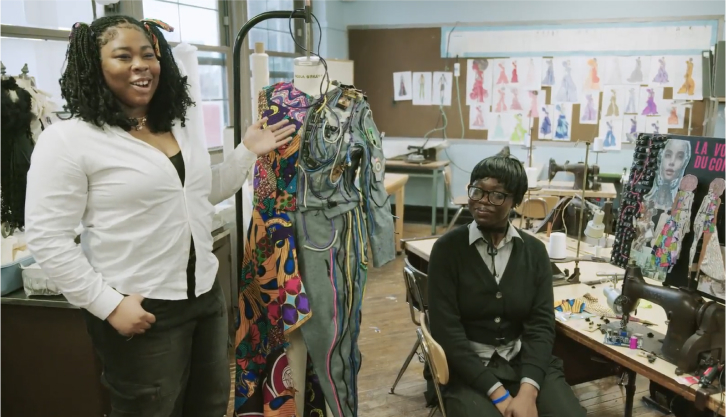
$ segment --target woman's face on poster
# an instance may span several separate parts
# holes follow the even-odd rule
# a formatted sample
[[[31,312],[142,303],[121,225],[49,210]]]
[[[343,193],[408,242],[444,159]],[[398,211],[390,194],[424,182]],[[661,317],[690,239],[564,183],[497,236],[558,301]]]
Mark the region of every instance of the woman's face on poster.
[[[661,177],[667,181],[672,181],[678,178],[682,173],[685,167],[684,166],[689,156],[687,155],[688,149],[688,142],[681,140],[669,140],[663,152],[661,163]]]

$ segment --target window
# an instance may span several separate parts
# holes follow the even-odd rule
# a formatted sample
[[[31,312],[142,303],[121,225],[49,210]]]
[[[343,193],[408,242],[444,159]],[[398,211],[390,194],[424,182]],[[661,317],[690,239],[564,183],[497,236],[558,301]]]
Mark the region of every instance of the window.
[[[61,106],[66,103],[61,97],[59,81],[61,76],[68,42],[33,39],[10,38],[4,37],[0,41],[1,59],[6,68],[6,74],[10,76],[19,76],[24,65],[28,64],[28,75],[35,78],[36,86],[51,95],[53,101]]]
[[[143,0],[143,13],[145,18],[159,19],[174,27],[174,32],[165,35],[169,42],[184,42],[197,45],[220,46],[221,42],[219,19],[219,4],[217,0]]]
[[[76,22],[86,22],[90,23],[93,19],[93,3],[89,0],[2,0],[2,13],[0,17],[0,23],[7,25],[34,27],[48,29],[70,30],[71,26]]]
[[[202,106],[204,118],[206,139],[209,147],[219,147],[223,146],[223,132],[225,127],[229,125],[229,106],[228,87],[226,65],[226,55],[222,53],[198,51],[199,65],[199,73],[201,81],[201,87],[202,103],[197,103],[198,106]]]

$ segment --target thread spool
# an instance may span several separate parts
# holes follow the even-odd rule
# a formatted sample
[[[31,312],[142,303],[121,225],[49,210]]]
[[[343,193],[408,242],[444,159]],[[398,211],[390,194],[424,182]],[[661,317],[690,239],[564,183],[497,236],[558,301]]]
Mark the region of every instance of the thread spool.
[[[603,138],[598,137],[594,139],[592,148],[593,152],[600,152],[604,151],[604,138]]]
[[[567,254],[566,239],[566,235],[561,232],[554,232],[556,233],[551,233],[549,243],[549,257],[553,259],[561,259],[565,258]]]
[[[538,183],[538,176],[537,178],[538,169],[534,167],[526,167],[525,170],[527,178],[528,184],[528,188],[536,188]]]
[[[255,42],[255,52],[250,55],[251,84],[252,88],[252,107],[253,111],[252,120],[256,122],[258,115],[258,92],[270,84],[269,69],[269,57],[265,52],[264,43],[260,42]]]

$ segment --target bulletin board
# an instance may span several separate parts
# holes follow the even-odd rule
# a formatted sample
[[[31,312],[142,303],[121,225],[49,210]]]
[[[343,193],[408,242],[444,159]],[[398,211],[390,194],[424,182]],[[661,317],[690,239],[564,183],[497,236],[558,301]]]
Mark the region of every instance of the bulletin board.
[[[414,106],[411,101],[394,101],[392,73],[404,71],[453,71],[455,62],[460,62],[459,91],[458,95],[455,81],[452,93],[452,105],[443,107],[447,122],[446,137],[450,139],[487,139],[490,130],[469,130],[469,108],[466,104],[466,81],[467,59],[441,58],[442,29],[438,27],[428,28],[373,29],[349,29],[349,57],[356,65],[355,86],[367,93],[377,127],[389,137],[422,137],[431,130],[443,124],[438,106]],[[690,118],[692,135],[703,136],[706,106],[703,101],[693,102],[693,110],[685,113],[686,119],[682,129],[668,129],[666,133],[687,135]],[[580,105],[576,103],[572,105],[571,141],[590,141],[599,136],[599,124],[579,124]],[[533,119],[531,132],[533,140],[539,140],[539,119]],[[546,104],[552,103],[550,87],[542,87],[546,95]],[[665,87],[663,99],[672,99],[673,88]],[[435,132],[431,137],[442,138],[442,132]]]

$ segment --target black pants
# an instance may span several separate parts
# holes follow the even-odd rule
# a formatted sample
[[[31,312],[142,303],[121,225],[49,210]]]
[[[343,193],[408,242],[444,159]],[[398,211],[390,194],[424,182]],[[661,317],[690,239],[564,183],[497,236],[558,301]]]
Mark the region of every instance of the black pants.
[[[586,417],[586,409],[580,405],[579,401],[570,387],[565,380],[561,360],[553,356],[536,401],[538,417]],[[501,417],[501,413],[495,407],[486,392],[478,392],[468,385],[460,384],[453,382],[446,386],[443,393],[447,415],[458,417]],[[514,397],[518,393],[521,379],[520,370],[519,355],[508,362],[499,356],[495,354],[488,366],[504,386]]]
[[[230,366],[227,353],[228,340],[227,317],[222,289],[216,281],[211,291],[197,298],[176,301],[145,299],[142,303],[144,309],[155,315],[156,323],[142,335],[137,335],[130,339],[120,335],[107,321],[103,321],[83,310],[89,333],[103,365],[102,383],[109,389],[112,406],[110,417],[224,417],[230,397]]]

